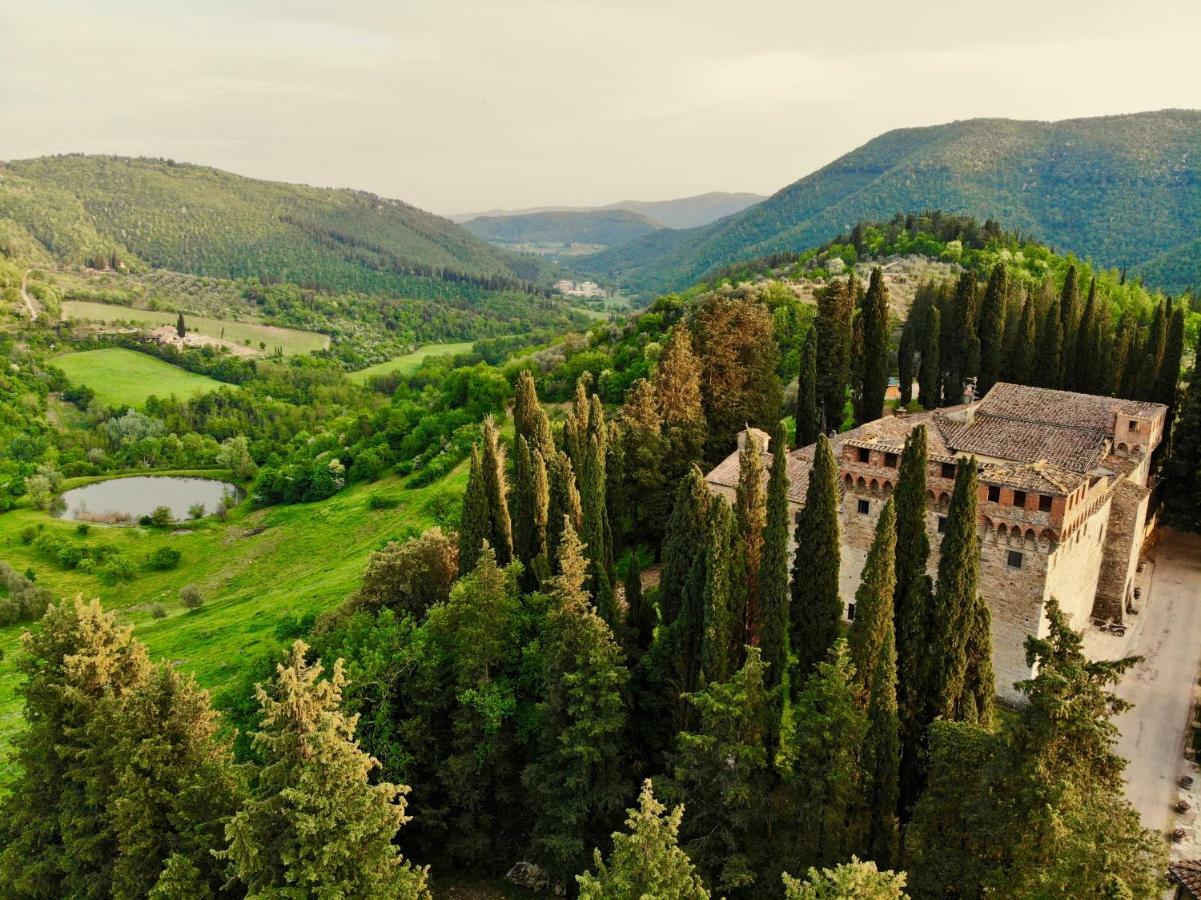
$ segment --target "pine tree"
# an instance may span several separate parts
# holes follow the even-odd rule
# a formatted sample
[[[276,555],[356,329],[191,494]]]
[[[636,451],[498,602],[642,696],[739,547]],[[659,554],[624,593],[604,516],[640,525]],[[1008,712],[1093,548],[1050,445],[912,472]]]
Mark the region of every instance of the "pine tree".
[[[664,446],[664,459],[663,470],[667,485],[678,484],[686,475],[690,466],[701,458],[707,437],[707,427],[704,416],[700,383],[701,365],[693,351],[690,333],[682,323],[673,327],[665,344],[653,377],[653,383],[662,423]]]
[[[461,573],[470,572],[478,560],[484,542],[491,538],[491,522],[487,491],[483,470],[482,454],[478,445],[472,448],[468,481],[465,489],[459,531],[459,563]]]
[[[626,483],[631,497],[635,498],[633,539],[635,543],[643,541],[655,544],[661,540],[670,510],[668,488],[665,476],[665,450],[662,432],[662,418],[659,412],[654,387],[644,379],[638,379],[631,385],[621,412],[623,435]]]
[[[941,545],[937,579],[932,610],[933,634],[928,658],[930,677],[926,683],[927,723],[937,717],[958,720],[962,718],[968,664],[966,647],[974,606],[978,601],[978,581],[979,559],[977,536],[977,467],[974,459],[959,458],[955,483],[948,511],[946,529]]]
[[[818,294],[817,302],[818,310],[815,325],[818,383],[817,392],[820,415],[820,429],[823,433],[839,429],[842,423],[849,372],[852,330],[852,319],[856,295],[855,283],[852,277],[846,282],[832,284]]]
[[[809,329],[802,347],[798,389],[795,412],[795,435],[797,447],[806,447],[816,442],[819,431],[819,411],[817,390],[816,349],[816,327]]]
[[[830,442],[823,434],[818,440],[813,465],[810,471],[805,505],[796,528],[796,547],[792,572],[789,624],[792,648],[796,658],[792,681],[792,693],[796,696],[810,672],[823,660],[838,635],[843,609],[839,591],[839,564],[840,558],[838,469]]]
[[[557,451],[548,461],[547,470],[549,488],[547,550],[551,569],[557,568],[565,520],[578,533],[582,526],[582,511],[575,471],[570,459],[564,451]]]
[[[6,896],[54,897],[65,896],[105,896],[109,886],[117,842],[103,806],[112,771],[84,762],[98,750],[86,726],[106,698],[121,698],[144,680],[150,670],[145,648],[131,637],[131,628],[117,626],[115,616],[104,612],[97,599],[87,603],[78,598],[49,606],[39,628],[22,635],[22,653],[17,665],[24,678],[20,688],[28,727],[14,739],[17,776],[3,804],[3,849],[0,853],[0,887]]]
[[[692,692],[702,685],[728,680],[738,668],[744,646],[746,598],[745,560],[735,513],[723,497],[713,496],[709,506],[709,522],[702,553],[695,562],[679,620],[682,652],[681,685],[684,692]]]
[[[746,565],[746,606],[741,617],[740,629],[746,643],[758,646],[761,622],[760,592],[759,581],[761,570],[767,510],[764,486],[764,468],[760,440],[754,432],[748,431],[739,454],[739,479],[736,491],[735,511]]]
[[[789,608],[790,603],[788,546],[790,527],[789,482],[787,471],[788,456],[784,430],[781,426],[777,432],[767,488],[766,520],[759,578],[761,621],[760,643],[768,670],[768,686],[774,688],[781,685],[788,668],[790,653]]]
[[[709,518],[710,492],[699,469],[693,465],[686,478],[678,486],[672,515],[668,525],[663,548],[663,566],[660,584],[660,607],[663,624],[671,624],[678,617],[684,604],[684,597],[690,589],[691,574],[697,558],[704,550]]]
[[[653,898],[672,898],[676,900],[708,900],[710,895],[685,852],[679,847],[678,836],[684,812],[683,806],[678,806],[669,812],[654,796],[651,779],[643,782],[638,809],[629,809],[626,821],[628,833],[617,832],[612,835],[613,849],[606,864],[599,849],[593,851],[596,874],[590,872],[577,876],[582,900],[649,900]]]
[[[868,289],[865,295],[862,307],[863,339],[860,422],[872,421],[882,417],[888,380],[889,359],[888,293],[883,281],[882,270],[877,266],[872,272]]]
[[[932,304],[927,308],[919,370],[919,403],[926,409],[933,409],[941,405],[941,370],[940,353],[941,313],[937,307]]]
[[[568,521],[564,524],[557,578],[553,582],[551,605],[546,618],[543,653],[545,664],[541,751],[526,771],[525,783],[535,807],[534,849],[557,883],[564,883],[586,866],[588,848],[597,846],[611,831],[626,799],[625,736],[627,726],[623,696],[628,678],[621,651],[607,624],[594,611],[585,588],[588,561],[578,537]]]
[[[977,387],[977,396],[984,396],[1000,378],[1003,364],[1003,344],[1008,285],[1007,275],[1004,263],[998,262],[991,272],[982,303],[979,329],[980,351],[980,371]]]
[[[228,849],[221,853],[248,892],[255,895],[296,893],[305,895],[428,898],[427,873],[403,860],[392,839],[407,819],[404,800],[409,788],[384,782],[372,785],[369,775],[379,763],[359,748],[354,736],[358,716],[346,716],[340,709],[346,679],[341,659],[336,662],[328,679],[319,681],[323,666],[305,662],[306,645],[298,639],[277,669],[277,678],[269,687],[257,686],[256,693],[263,712],[262,724],[253,741],[264,759],[249,799],[227,827]]]
[[[499,441],[499,431],[493,418],[489,415],[483,422],[483,448],[481,462],[484,490],[487,498],[489,527],[488,538],[496,553],[500,565],[506,565],[513,559],[513,543],[512,526],[508,506],[508,489],[505,471],[505,455]]]

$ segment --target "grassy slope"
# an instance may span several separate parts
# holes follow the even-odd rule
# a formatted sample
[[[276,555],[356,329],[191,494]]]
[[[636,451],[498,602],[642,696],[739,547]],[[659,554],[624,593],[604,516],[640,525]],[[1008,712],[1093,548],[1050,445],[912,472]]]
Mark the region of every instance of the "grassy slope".
[[[235,509],[226,523],[205,519],[193,534],[176,534],[148,529],[95,526],[86,540],[109,540],[136,560],[162,544],[178,548],[184,556],[179,569],[167,572],[143,571],[130,583],[108,587],[93,576],[61,569],[19,541],[20,529],[32,524],[74,536],[73,525],[27,508],[0,514],[0,557],[21,572],[33,567],[39,581],[60,596],[100,597],[106,606],[118,611],[122,620],[132,624],[155,658],[169,659],[194,674],[208,688],[220,688],[232,678],[247,659],[280,643],[275,631],[301,617],[333,607],[356,588],[369,553],[388,541],[451,520],[467,478],[463,466],[442,481],[422,489],[404,490],[397,478],[349,488],[324,502],[255,510]],[[13,734],[20,726],[20,705],[15,693],[19,679],[14,667],[20,634],[26,626],[0,630],[0,784],[10,773],[4,761]],[[178,601],[178,590],[187,583],[199,584],[207,600],[201,610],[185,611]],[[401,498],[400,508],[374,511],[367,506],[373,493]],[[150,609],[159,602],[170,612],[166,619],[153,619]]]
[[[257,349],[262,341],[269,351],[278,346],[288,355],[326,349],[329,344],[328,336],[317,333],[254,323],[193,316],[184,317],[188,330],[199,334],[246,344]],[[88,301],[68,300],[62,303],[63,318],[105,323],[120,322],[131,322],[152,327],[176,324],[177,313],[165,311],[156,311]]]
[[[221,388],[223,384],[209,377],[184,370],[151,356],[122,348],[106,348],[65,354],[54,359],[54,364],[63,370],[72,382],[89,386],[103,402],[117,406],[139,406],[152,395],[166,397],[173,394],[182,398]]]
[[[475,343],[471,341],[461,342],[428,344],[412,352],[369,367],[350,374],[348,378],[361,384],[369,381],[372,377],[385,375],[394,372],[404,375],[410,375],[417,370],[423,361],[433,356],[458,354],[469,352]]]
[[[931,208],[997,218],[1008,229],[1019,229],[1106,266],[1137,265],[1196,238],[1196,223],[1201,217],[1201,157],[1194,151],[1201,141],[1201,111],[1168,111],[1050,123],[1003,120],[969,120],[945,125],[888,132],[775,194],[764,202],[710,226],[686,232],[655,233],[622,247],[578,260],[574,265],[646,291],[686,287],[714,267],[782,250],[802,250],[818,244],[856,222]],[[1163,287],[1173,289],[1189,285],[1164,282]]]

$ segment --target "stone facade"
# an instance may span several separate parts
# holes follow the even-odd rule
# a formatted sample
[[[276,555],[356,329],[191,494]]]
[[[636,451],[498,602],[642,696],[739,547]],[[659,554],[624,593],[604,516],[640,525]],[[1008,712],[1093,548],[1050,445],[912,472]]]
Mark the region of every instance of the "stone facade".
[[[1010,701],[1019,699],[1013,683],[1030,677],[1023,647],[1026,636],[1046,634],[1045,603],[1054,596],[1077,630],[1087,626],[1091,618],[1120,621],[1133,602],[1130,589],[1147,517],[1149,456],[1162,437],[1166,406],[1005,384],[999,384],[979,403],[922,414],[884,418],[832,438],[842,487],[841,508],[840,585],[848,620],[854,616],[853,603],[879,512],[895,488],[904,439],[917,424],[926,424],[928,439],[928,526],[931,542],[930,574],[936,577],[942,524],[949,504],[958,459],[973,455],[980,465],[979,502],[980,590],[992,613],[993,649],[998,695]],[[789,452],[790,503],[794,522],[803,505],[814,446]],[[709,488],[733,502],[739,473],[736,452],[708,473]],[[765,433],[751,429],[751,436],[769,451]]]

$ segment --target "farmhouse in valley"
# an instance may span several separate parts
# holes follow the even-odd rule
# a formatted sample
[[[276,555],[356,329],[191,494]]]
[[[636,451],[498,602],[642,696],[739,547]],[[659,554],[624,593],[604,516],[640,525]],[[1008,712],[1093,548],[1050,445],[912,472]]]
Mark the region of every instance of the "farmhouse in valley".
[[[929,455],[927,520],[931,543],[930,573],[936,577],[940,542],[959,457],[975,456],[980,465],[979,491],[980,591],[991,609],[994,662],[999,697],[1017,699],[1014,682],[1030,677],[1023,646],[1026,635],[1046,633],[1045,602],[1054,595],[1078,630],[1092,619],[1120,621],[1138,605],[1131,586],[1147,528],[1149,456],[1164,436],[1165,405],[1000,383],[979,402],[922,413],[885,417],[832,438],[841,482],[841,591],[848,620],[854,616],[854,598],[879,512],[896,486],[900,457],[907,434],[919,424],[926,424]],[[790,451],[787,465],[794,522],[803,505],[815,448],[811,446]],[[709,488],[733,501],[740,470],[737,451],[707,474]],[[755,428],[740,433],[739,444],[753,438],[768,452],[768,436]]]

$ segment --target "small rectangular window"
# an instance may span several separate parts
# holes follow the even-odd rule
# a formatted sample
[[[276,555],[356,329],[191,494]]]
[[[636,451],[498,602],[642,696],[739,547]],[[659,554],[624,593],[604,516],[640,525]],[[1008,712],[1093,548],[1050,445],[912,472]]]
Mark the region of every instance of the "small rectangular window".
[[[941,477],[948,479],[951,479],[955,478],[956,468],[954,464],[950,463],[941,463]]]
[[[1008,553],[1007,563],[1008,567],[1015,569],[1021,569],[1023,562],[1023,556],[1022,552],[1010,550]]]
[[[1039,497],[1039,511],[1044,512],[1049,512],[1052,507],[1053,498],[1051,496],[1040,494]]]
[[[1139,423],[1134,420],[1129,420],[1129,429],[1137,432]]]
[[[884,460],[885,466],[891,468],[897,468],[898,464],[898,455],[894,453],[885,453]]]
[[[937,529],[938,533],[945,533],[947,529],[947,516],[937,516]]]
[[[858,448],[858,461],[862,463],[866,463],[870,461],[870,451],[865,448]]]
[[[870,503],[868,500],[860,499],[857,503],[857,507],[859,514],[866,515],[870,513]]]
[[[1000,498],[1000,486],[989,485],[988,488],[987,499],[991,502],[999,502]]]
[[[1025,491],[1015,491],[1013,493],[1013,506],[1025,509],[1027,494]]]
[[[852,602],[848,604],[847,609],[847,618],[849,621],[853,621],[855,617],[856,608],[856,604]]]
[[[794,515],[794,524],[800,524],[803,516],[803,510],[798,509]]]

